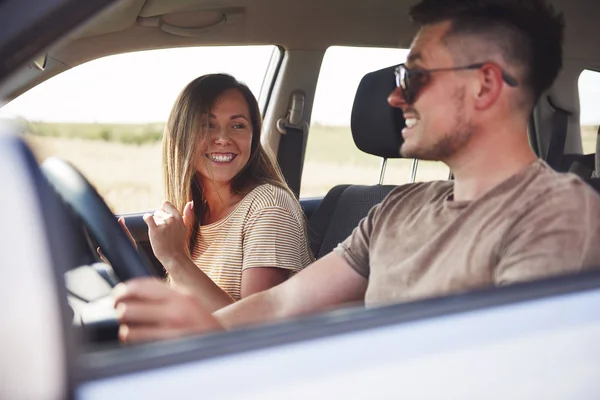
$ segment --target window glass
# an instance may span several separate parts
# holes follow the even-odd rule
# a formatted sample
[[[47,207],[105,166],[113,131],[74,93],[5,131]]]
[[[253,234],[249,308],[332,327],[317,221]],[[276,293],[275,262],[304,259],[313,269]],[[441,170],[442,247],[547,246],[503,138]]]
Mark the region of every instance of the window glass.
[[[419,160],[417,172],[416,177],[416,181],[422,182],[438,180],[448,180],[450,177],[450,170],[448,166],[442,162],[436,161],[427,161]]]
[[[450,173],[449,167],[442,162],[418,160],[416,164],[415,182],[424,182],[438,180],[445,180],[449,179]],[[392,184],[397,185],[410,182],[410,177],[412,173],[414,162],[413,160],[405,159],[394,159],[388,161],[384,180],[384,184]]]
[[[351,112],[356,90],[363,76],[374,71],[404,62],[409,50],[402,49],[348,47],[333,46],[325,52],[317,84],[312,114],[303,173],[301,193],[302,197],[324,196],[333,186],[340,184],[375,184],[379,182],[382,159],[362,152],[355,146],[350,129]],[[387,184],[401,184],[409,182],[411,174],[412,160],[407,159],[388,160],[384,181]],[[447,179],[449,172],[447,167],[440,163],[421,162],[417,169],[417,180]]]
[[[271,57],[281,52],[274,46],[253,46],[229,47],[193,47],[145,51],[104,57],[73,68],[35,87],[0,109],[0,116],[17,119],[22,125],[22,130],[40,159],[56,155],[72,162],[95,186],[115,213],[141,212],[159,207],[163,198],[161,139],[163,127],[177,95],[191,81],[202,74],[222,72],[228,73],[247,84],[258,99]]]
[[[600,123],[600,72],[589,70],[584,70],[580,75],[578,85],[580,101],[580,125],[581,129],[583,154],[592,154],[596,152],[596,141],[598,130]]]

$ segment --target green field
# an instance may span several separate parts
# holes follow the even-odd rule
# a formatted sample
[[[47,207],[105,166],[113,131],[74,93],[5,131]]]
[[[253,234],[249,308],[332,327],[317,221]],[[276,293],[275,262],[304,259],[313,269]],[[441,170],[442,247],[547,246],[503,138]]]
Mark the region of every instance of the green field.
[[[164,123],[132,124],[72,123],[55,123],[18,121],[21,126],[20,130],[35,136],[71,139],[99,140],[109,142],[114,142],[128,144],[152,144],[161,140]],[[380,162],[377,158],[361,152],[354,145],[349,127],[325,126],[316,124],[311,127],[307,151],[307,158],[318,162],[339,163],[370,166],[377,166]]]
[[[157,142],[161,140],[164,123],[132,124],[113,124],[91,123],[58,123],[32,122],[20,121],[21,129],[33,135],[45,137],[76,138],[90,140],[99,140],[111,142],[116,142],[128,144],[140,144]]]
[[[598,130],[598,126],[581,126],[583,154],[589,154],[596,153],[596,142]]]
[[[367,166],[379,166],[381,162],[379,158],[366,154],[356,148],[351,133],[350,127],[346,126],[325,126],[314,124],[310,128],[306,154],[307,160],[321,162],[338,163]]]
[[[126,124],[108,124],[26,123],[19,121],[19,128],[40,160],[50,156],[56,156],[72,161],[96,187],[116,214],[153,209],[160,205],[163,199],[161,146],[160,141],[163,123],[130,125]],[[310,131],[302,179],[301,197],[323,196],[330,188],[341,183],[356,184],[374,184],[379,182],[381,159],[361,152],[354,146],[349,127],[337,127],[313,125]],[[409,182],[412,161],[408,159],[389,160],[384,180],[384,184],[401,184]],[[441,163],[419,161],[416,181],[447,179],[449,172],[448,167]],[[595,153],[597,127],[584,127],[581,132],[584,152]]]
[[[154,143],[161,140],[164,123],[128,124],[78,123],[61,123],[29,122],[21,120],[16,122],[20,125],[20,130],[36,136],[49,137],[72,138],[91,140],[98,140],[128,144],[137,144]],[[353,143],[349,126],[325,126],[317,124],[313,124],[310,129],[310,133],[307,152],[307,157],[315,161],[339,162],[363,165],[372,165],[379,163],[376,159],[356,149]],[[599,126],[581,126],[584,154],[595,153],[596,139]]]

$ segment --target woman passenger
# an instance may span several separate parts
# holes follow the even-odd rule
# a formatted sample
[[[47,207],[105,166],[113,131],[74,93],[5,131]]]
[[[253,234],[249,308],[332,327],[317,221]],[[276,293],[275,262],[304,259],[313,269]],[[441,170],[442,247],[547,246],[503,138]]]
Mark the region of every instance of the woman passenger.
[[[167,201],[153,214],[144,215],[154,253],[165,268],[172,284],[184,286],[195,294],[212,311],[257,292],[265,290],[280,283],[313,261],[307,242],[305,220],[299,203],[286,184],[278,167],[267,154],[261,144],[261,117],[257,101],[247,86],[227,74],[211,74],[199,77],[186,86],[176,100],[164,131],[163,146],[164,179]]]

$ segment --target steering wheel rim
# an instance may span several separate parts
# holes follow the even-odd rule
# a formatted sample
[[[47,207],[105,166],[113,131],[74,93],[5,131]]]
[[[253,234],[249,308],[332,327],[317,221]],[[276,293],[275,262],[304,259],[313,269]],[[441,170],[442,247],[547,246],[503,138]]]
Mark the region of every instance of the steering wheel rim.
[[[151,276],[150,270],[144,262],[116,219],[112,212],[95,189],[83,175],[71,163],[56,157],[52,157],[45,160],[41,165],[41,169],[51,185],[62,199],[71,209],[80,220],[99,245],[103,252],[110,261],[116,276],[123,282],[133,278]]]

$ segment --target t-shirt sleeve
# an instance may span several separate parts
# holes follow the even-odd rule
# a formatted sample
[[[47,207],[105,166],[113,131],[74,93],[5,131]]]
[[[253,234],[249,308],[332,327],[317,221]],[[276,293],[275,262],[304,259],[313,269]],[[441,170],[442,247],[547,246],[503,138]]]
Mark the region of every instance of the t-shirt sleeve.
[[[253,213],[248,220],[243,239],[243,257],[242,270],[258,267],[274,267],[291,270],[295,272],[300,270],[310,263],[311,259],[304,230],[297,218],[295,218],[289,210],[278,206],[268,206]]]
[[[352,232],[350,236],[337,246],[334,250],[340,256],[358,273],[365,278],[369,278],[370,268],[369,250],[373,232],[373,228],[381,207],[381,203],[371,208],[367,216],[361,220],[356,228]]]
[[[571,192],[552,197],[548,196],[537,204],[516,223],[508,235],[500,251],[500,259],[495,272],[496,284],[501,285],[538,279],[555,275],[578,272],[591,267],[600,266],[600,197],[586,187],[579,187]]]

